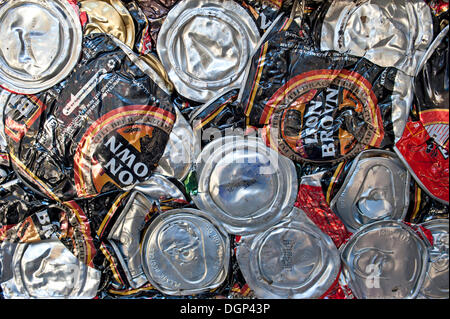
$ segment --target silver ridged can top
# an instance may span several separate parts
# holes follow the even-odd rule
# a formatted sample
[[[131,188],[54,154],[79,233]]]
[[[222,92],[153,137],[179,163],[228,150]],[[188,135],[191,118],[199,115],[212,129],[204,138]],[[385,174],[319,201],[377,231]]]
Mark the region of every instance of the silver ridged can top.
[[[433,237],[433,245],[430,251],[429,267],[419,295],[420,298],[435,299],[449,299],[449,223],[448,219],[434,219],[420,224],[427,229],[430,230]]]
[[[5,298],[12,299],[33,298],[86,299],[95,297],[100,283],[100,272],[84,264],[80,261],[57,239],[51,239],[29,244],[17,244],[12,261],[12,267],[13,277],[1,285]]]
[[[433,27],[432,14],[428,5],[422,0],[365,0],[361,1],[341,0],[332,2],[323,21],[321,32],[321,50],[331,50],[363,57],[376,64],[385,67],[396,67],[411,76],[415,76],[417,65],[433,39]]]
[[[204,212],[193,209],[186,208],[173,210],[162,213],[151,222],[143,237],[141,245],[141,255],[144,271],[150,283],[161,292],[168,295],[191,295],[209,291],[218,287],[223,283],[228,273],[230,250],[229,238],[225,231],[216,220]]]
[[[210,213],[220,220],[227,231],[232,234],[242,235],[262,231],[274,225],[290,212],[295,202],[298,190],[296,169],[292,161],[266,146],[261,140],[254,137],[229,136],[212,141],[204,148],[197,159],[195,167],[198,175],[198,191],[192,198],[197,207]]]
[[[409,227],[400,221],[379,221],[364,226],[357,232],[340,248],[341,256],[344,266],[344,273],[351,289],[357,299],[412,299],[417,297],[425,278],[428,266],[428,244]]]
[[[176,89],[183,97],[199,102],[206,102],[220,92],[233,85],[238,85],[242,80],[247,63],[258,43],[260,36],[256,24],[243,7],[234,1],[228,0],[183,0],[171,9],[162,26],[158,36],[157,49],[159,57]]]
[[[237,248],[237,261],[248,285],[254,292],[257,298],[272,299],[313,299],[320,298],[336,281],[341,265],[338,251],[331,238],[320,230],[306,215],[303,211],[294,207],[289,216],[278,224],[260,233],[242,237]]]
[[[407,169],[394,153],[382,150],[368,150],[363,152],[354,160],[343,184],[336,195],[330,203],[330,206],[343,222],[349,231],[354,232],[364,225],[373,222],[381,220],[396,220],[405,218],[408,208],[410,187],[409,189],[410,175]]]
[[[0,6],[0,68],[0,85],[16,93],[33,94],[40,92],[62,81],[72,70],[75,66],[81,53],[82,39],[82,33],[80,21],[75,11],[66,0],[16,0],[7,2]]]

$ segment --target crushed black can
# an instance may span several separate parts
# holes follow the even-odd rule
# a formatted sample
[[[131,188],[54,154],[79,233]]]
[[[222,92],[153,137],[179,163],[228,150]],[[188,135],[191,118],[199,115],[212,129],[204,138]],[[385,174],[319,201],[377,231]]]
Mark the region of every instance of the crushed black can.
[[[169,94],[157,85],[162,79],[156,79],[155,73],[144,73],[112,38],[104,34],[96,34],[84,37],[82,58],[74,71],[66,81],[41,94],[35,95],[11,96],[5,107],[5,131],[8,142],[8,147],[13,166],[16,171],[26,183],[32,185],[34,189],[57,201],[63,201],[80,197],[90,197],[109,190],[125,188],[149,178],[163,153],[176,117]]]

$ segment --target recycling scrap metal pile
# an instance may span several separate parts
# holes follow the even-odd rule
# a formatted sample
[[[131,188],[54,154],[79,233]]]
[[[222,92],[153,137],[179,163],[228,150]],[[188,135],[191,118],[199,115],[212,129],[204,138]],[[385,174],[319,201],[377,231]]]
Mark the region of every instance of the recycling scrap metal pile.
[[[448,0],[158,0],[0,0],[0,298],[159,298],[263,298],[300,299],[449,298],[448,282],[449,128]]]

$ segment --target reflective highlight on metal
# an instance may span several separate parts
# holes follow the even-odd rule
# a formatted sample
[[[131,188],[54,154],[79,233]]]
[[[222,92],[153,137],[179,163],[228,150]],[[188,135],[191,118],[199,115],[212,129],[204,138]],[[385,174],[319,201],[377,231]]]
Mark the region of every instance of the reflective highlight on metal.
[[[399,221],[378,221],[362,227],[358,232],[354,233],[350,239],[340,248],[344,274],[352,291],[357,299],[414,299],[418,294],[424,281],[428,266],[429,257],[427,244],[407,225]]]
[[[394,153],[382,150],[368,150],[361,153],[355,159],[339,191],[329,204],[332,209],[344,223],[347,228],[350,232],[354,232],[364,225],[381,220],[393,220],[404,219],[408,209],[410,188],[409,190],[410,174],[406,168]]]
[[[359,1],[343,0],[341,1],[333,1],[327,12],[322,25],[320,46],[322,50],[335,50],[339,52],[364,57],[374,63],[386,67],[393,66],[411,76],[415,75],[417,65],[433,39],[433,27],[432,14],[428,5],[423,0],[365,0]]]
[[[224,281],[228,272],[230,253],[230,247],[228,235],[216,220],[202,211],[187,208],[173,210],[163,213],[154,219],[146,231],[142,240],[141,253],[145,274],[152,285],[164,294],[171,295],[192,295],[218,288]]]
[[[414,88],[414,77],[407,74],[397,69],[397,73],[395,79],[394,88],[392,94],[392,109],[391,118],[393,125],[393,130],[395,138],[395,142],[399,141],[403,134],[406,124],[408,120],[410,109],[413,101],[414,93],[413,86]]]
[[[178,109],[176,109],[176,120],[173,128],[170,134],[169,139],[164,152],[155,171],[163,175],[173,177],[181,181],[185,179],[188,174],[198,155],[198,151],[195,145],[194,132],[189,124]]]
[[[14,92],[26,94],[34,94],[53,86],[65,78],[72,70],[78,61],[81,50],[82,34],[80,21],[75,11],[66,0],[16,0],[7,2],[0,6],[0,56],[0,85]]]
[[[1,284],[5,298],[11,299],[24,298],[43,298],[76,299],[86,299],[95,297],[100,283],[100,272],[82,263],[57,239],[50,239],[31,244],[18,244],[12,260],[13,278]]]
[[[431,231],[433,238],[433,246],[430,250],[429,268],[427,273],[418,298],[437,299],[449,299],[449,223],[448,219],[435,219],[423,223],[420,225]]]
[[[302,210],[294,208],[289,216],[278,224],[260,233],[242,237],[237,248],[237,260],[243,275],[250,288],[254,291],[257,298],[284,299],[288,298],[305,299],[319,298],[331,287],[339,274],[340,264],[339,252],[330,238],[311,222]]]
[[[4,129],[4,120],[3,118],[4,110],[11,94],[11,93],[6,90],[0,88],[0,151],[8,149],[7,148],[7,144]]]
[[[296,170],[292,161],[266,146],[260,139],[253,137],[234,136],[217,139],[207,145],[200,154],[195,165],[198,178],[198,192],[192,198],[197,207],[214,215],[223,225],[229,233],[240,235],[253,233],[264,230],[278,222],[291,211],[296,199],[298,186]]]
[[[256,25],[245,9],[235,2],[228,0],[223,1],[209,0],[193,0],[189,1],[182,1],[170,10],[162,26],[158,36],[157,49],[159,57],[176,89],[182,96],[195,101],[204,103],[230,86],[241,83],[247,63],[260,38],[258,30]]]
[[[115,251],[121,265],[124,270],[128,281],[133,288],[138,288],[144,285],[148,280],[143,271],[140,250],[140,243],[141,233],[146,223],[146,218],[153,205],[160,205],[159,200],[169,198],[186,200],[181,191],[172,183],[164,177],[156,174],[147,181],[137,185],[134,192],[130,196],[125,207],[114,224],[108,236],[108,240]]]
[[[80,12],[86,12],[88,16],[88,22],[84,27],[83,34],[100,33],[107,33],[117,38],[127,45],[128,47],[133,48],[135,41],[135,26],[132,17],[126,8],[120,0],[80,0]]]

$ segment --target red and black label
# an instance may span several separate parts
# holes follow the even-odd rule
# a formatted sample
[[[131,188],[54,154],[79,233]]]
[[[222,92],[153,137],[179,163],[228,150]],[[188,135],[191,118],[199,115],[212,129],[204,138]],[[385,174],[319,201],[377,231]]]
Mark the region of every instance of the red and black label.
[[[151,78],[136,66],[112,39],[103,34],[87,35],[84,40],[81,60],[67,79],[54,87],[37,95],[11,96],[5,108],[5,132],[8,139],[8,146],[12,164],[19,176],[38,191],[57,201],[65,201],[77,198],[89,197],[112,190],[120,189],[148,179],[151,175],[163,153],[176,118],[171,99]]]

